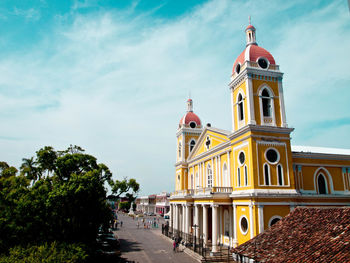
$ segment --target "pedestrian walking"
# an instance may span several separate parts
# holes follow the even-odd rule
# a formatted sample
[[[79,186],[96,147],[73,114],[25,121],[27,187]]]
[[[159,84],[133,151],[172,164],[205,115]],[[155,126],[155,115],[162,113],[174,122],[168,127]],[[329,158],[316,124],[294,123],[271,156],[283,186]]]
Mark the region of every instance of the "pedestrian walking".
[[[121,221],[120,224],[121,228],[123,225],[123,221]]]
[[[173,250],[175,254],[176,252],[176,242],[174,238],[173,245]]]
[[[180,239],[178,238],[176,238],[176,252],[178,252]]]

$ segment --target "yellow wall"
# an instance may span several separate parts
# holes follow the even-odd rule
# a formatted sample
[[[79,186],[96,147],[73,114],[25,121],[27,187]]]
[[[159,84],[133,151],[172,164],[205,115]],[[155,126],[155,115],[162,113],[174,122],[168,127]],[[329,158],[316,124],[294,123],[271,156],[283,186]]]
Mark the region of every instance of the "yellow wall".
[[[264,229],[268,229],[269,228],[268,224],[270,219],[274,216],[279,216],[283,217],[289,214],[290,212],[290,206],[284,206],[273,205],[269,206],[265,206],[263,207],[264,221]]]
[[[317,175],[321,173],[325,176],[327,183],[328,189],[328,193],[332,193],[331,185],[330,182],[330,178],[331,180],[333,185],[334,191],[344,191],[345,189],[345,183],[343,178],[342,167],[331,167],[323,166],[324,169],[319,169],[319,166],[302,166],[301,169],[302,185],[301,185],[303,190],[316,191],[315,184],[315,179],[317,179]],[[330,173],[330,177],[329,179],[329,175]],[[316,159],[315,162],[317,161]]]
[[[236,221],[237,237],[239,244],[241,244],[249,240],[250,240],[250,231],[252,231],[250,224],[249,206],[245,206],[239,205],[238,207],[237,205],[236,216]],[[242,216],[244,216],[247,218],[249,226],[246,234],[243,234],[240,228],[240,220]]]

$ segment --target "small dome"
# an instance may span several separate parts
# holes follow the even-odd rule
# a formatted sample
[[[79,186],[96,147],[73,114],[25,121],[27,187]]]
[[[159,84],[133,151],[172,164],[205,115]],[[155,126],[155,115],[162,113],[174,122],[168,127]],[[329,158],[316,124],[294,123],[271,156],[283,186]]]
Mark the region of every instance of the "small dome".
[[[193,103],[192,99],[188,99],[187,102],[187,111],[185,115],[182,118],[179,123],[179,128],[181,128],[183,126],[193,128],[200,128],[201,126],[201,122],[199,117],[194,113],[193,112]]]
[[[191,112],[187,112],[182,118],[180,121],[179,125],[182,126],[180,125],[190,126],[192,121],[193,122],[196,124],[196,127],[201,126],[201,121],[200,119],[195,113]]]
[[[251,28],[254,32],[250,31],[246,32],[247,36],[247,45],[245,49],[238,57],[235,61],[233,66],[233,70],[232,73],[239,72],[240,68],[240,67],[237,66],[238,64],[243,65],[245,61],[258,62],[260,66],[260,63],[259,58],[263,58],[267,62],[262,66],[268,66],[268,64],[275,65],[276,63],[274,57],[265,49],[257,45],[255,38],[255,27],[251,25],[247,26],[246,31]]]
[[[255,30],[255,27],[252,25],[248,25],[246,29],[246,30],[250,29]]]

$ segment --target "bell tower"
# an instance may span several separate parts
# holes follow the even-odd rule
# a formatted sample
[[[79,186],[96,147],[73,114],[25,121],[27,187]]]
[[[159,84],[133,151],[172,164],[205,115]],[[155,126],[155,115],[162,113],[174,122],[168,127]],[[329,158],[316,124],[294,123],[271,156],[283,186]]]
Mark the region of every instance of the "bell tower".
[[[270,126],[279,127],[287,127],[283,94],[283,88],[282,83],[283,75],[270,52],[259,46],[256,41],[256,30],[254,26],[249,24],[245,30],[246,36],[246,48],[238,57],[234,63],[230,84],[232,107],[232,130],[236,131],[248,125]]]
[[[250,24],[245,28],[246,40],[246,46],[242,53],[238,56],[234,63],[231,78],[229,85],[231,93],[232,109],[232,127],[231,144],[239,144],[236,148],[241,147],[242,156],[248,156],[243,160],[248,160],[247,170],[240,168],[234,173],[237,179],[236,185],[241,188],[244,178],[241,174],[252,175],[251,185],[252,191],[261,191],[268,194],[267,190],[290,191],[294,193],[294,176],[292,166],[290,140],[290,133],[294,130],[287,127],[282,83],[283,75],[271,53],[257,44],[255,27]],[[238,160],[241,153],[235,150],[233,160]],[[236,167],[238,167],[245,162],[237,162]]]
[[[180,190],[186,189],[189,187],[187,159],[189,155],[193,150],[202,131],[202,126],[200,118],[193,112],[193,100],[189,98],[187,101],[187,110],[185,114],[181,119],[179,123],[178,129],[176,134],[177,140],[176,165],[175,163],[176,168],[175,189]]]

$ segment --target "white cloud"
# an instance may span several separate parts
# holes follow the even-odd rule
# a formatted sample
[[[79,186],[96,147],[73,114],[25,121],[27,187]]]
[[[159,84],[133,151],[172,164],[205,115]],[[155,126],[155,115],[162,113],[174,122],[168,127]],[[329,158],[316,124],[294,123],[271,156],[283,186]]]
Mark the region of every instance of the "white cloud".
[[[14,7],[13,12],[14,15],[20,16],[26,18],[24,19],[36,21],[40,19],[41,15],[39,11],[40,10],[38,10],[34,8],[25,9],[21,9],[16,7]]]
[[[185,102],[190,90],[194,101],[194,107],[204,123],[211,122],[215,127],[227,129],[231,127],[231,114],[228,84],[233,62],[245,46],[244,27],[250,14],[258,30],[258,43],[270,50],[285,73],[285,97],[289,122],[298,130],[305,131],[311,121],[346,117],[348,92],[346,88],[349,78],[345,63],[350,60],[345,49],[349,46],[349,31],[346,27],[347,19],[339,4],[334,4],[305,16],[282,23],[274,23],[280,14],[302,3],[296,2],[286,5],[281,2],[253,2],[211,1],[176,19],[170,20],[154,20],[151,14],[134,15],[132,8],[122,11],[107,11],[82,15],[74,14],[73,24],[68,23],[66,17],[61,18],[61,25],[53,29],[53,33],[26,54],[12,54],[0,61],[0,119],[3,124],[0,142],[3,159],[19,166],[21,158],[33,155],[38,148],[49,144],[60,150],[71,144],[80,145],[98,157],[99,161],[106,163],[118,177],[135,177],[144,187],[143,194],[173,189],[175,150],[175,134],[178,122],[185,111]],[[305,145],[320,144],[327,137],[336,134],[334,129],[322,129],[324,136],[314,137]],[[340,137],[332,140],[334,147],[339,147],[346,138]],[[297,144],[301,144],[303,136],[296,133]],[[341,131],[349,131],[349,126],[343,126]],[[76,2],[76,8],[80,8],[82,2]],[[268,12],[271,18],[265,17]]]

